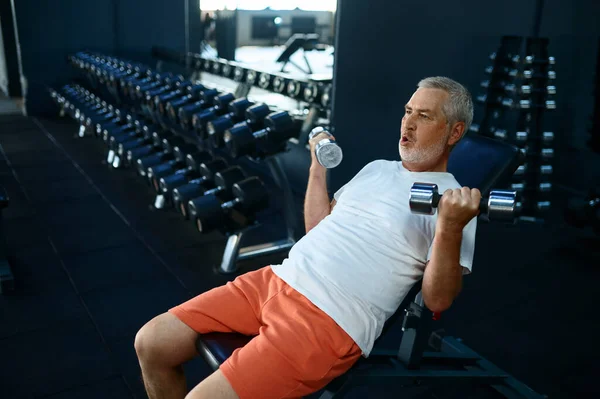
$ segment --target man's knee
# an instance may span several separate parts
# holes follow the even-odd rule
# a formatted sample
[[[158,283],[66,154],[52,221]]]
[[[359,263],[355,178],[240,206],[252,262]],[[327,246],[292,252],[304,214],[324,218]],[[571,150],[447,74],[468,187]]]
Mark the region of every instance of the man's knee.
[[[190,360],[197,355],[195,344],[198,334],[172,314],[168,313],[164,313],[152,319],[141,328],[136,335],[134,344],[137,355],[140,361],[149,364],[159,364],[173,367],[184,363]]]

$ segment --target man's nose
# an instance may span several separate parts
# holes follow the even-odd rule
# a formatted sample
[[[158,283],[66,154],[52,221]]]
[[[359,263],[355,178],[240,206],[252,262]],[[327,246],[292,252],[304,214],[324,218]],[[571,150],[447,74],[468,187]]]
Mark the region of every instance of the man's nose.
[[[416,127],[415,120],[413,116],[414,115],[406,115],[404,118],[404,124],[405,128],[412,130]]]

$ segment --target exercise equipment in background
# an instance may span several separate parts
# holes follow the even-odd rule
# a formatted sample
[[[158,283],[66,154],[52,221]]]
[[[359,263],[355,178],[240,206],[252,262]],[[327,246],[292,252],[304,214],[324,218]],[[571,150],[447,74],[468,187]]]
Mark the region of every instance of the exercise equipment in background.
[[[555,152],[554,147],[555,135],[552,129],[551,112],[556,109],[555,58],[548,54],[548,38],[525,38],[518,36],[504,36],[501,41],[499,49],[489,57],[492,64],[486,68],[487,79],[481,83],[484,93],[476,97],[476,102],[483,110],[479,123],[473,123],[470,130],[479,134],[508,142],[518,146],[525,155],[526,161],[515,172],[509,188],[520,193],[520,215],[519,220],[536,221],[543,220],[551,207],[551,197]]]

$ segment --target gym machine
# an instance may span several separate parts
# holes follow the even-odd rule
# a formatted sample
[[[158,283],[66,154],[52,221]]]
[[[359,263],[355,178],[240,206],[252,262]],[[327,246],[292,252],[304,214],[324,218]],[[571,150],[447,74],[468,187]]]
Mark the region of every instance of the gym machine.
[[[416,283],[394,315],[389,318],[369,357],[363,357],[346,373],[333,381],[319,393],[322,399],[339,398],[350,392],[354,387],[371,384],[381,386],[401,397],[403,387],[410,385],[428,385],[461,383],[480,386],[489,389],[506,398],[521,398],[538,399],[545,398],[466,346],[460,339],[445,335],[439,326],[441,315],[430,312],[425,306],[420,290],[420,283]],[[448,169],[462,185],[479,188],[485,198],[481,205],[481,219],[509,223],[518,217],[517,194],[514,190],[490,190],[494,186],[503,186],[510,182],[513,173],[524,160],[523,154],[513,145],[481,136],[468,134],[455,148],[450,158]],[[233,333],[211,333],[200,335],[196,343],[197,349],[208,364],[215,370],[237,349],[247,344],[254,337]],[[435,185],[416,182],[412,189],[409,204],[413,212],[424,214],[434,214],[439,195]],[[388,341],[387,336],[392,331],[391,326],[402,321],[402,335],[397,348],[388,350],[382,343]],[[477,175],[472,173],[473,164],[480,165]]]

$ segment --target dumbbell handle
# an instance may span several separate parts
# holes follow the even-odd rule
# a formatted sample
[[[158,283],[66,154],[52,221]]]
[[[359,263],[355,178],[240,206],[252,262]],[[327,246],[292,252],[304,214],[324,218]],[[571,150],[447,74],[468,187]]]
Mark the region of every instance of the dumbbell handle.
[[[488,211],[489,205],[489,201],[490,197],[482,197],[480,202],[479,209],[481,213],[487,213]],[[437,208],[441,199],[442,195],[443,194],[435,193],[433,195],[433,199],[432,206],[433,208]]]
[[[220,206],[223,210],[227,210],[232,209],[236,205],[242,202],[243,201],[239,198],[236,198],[232,200],[224,203]]]
[[[225,190],[225,187],[221,186],[219,186],[212,189],[208,190],[204,192],[204,195],[210,195],[217,194]]]
[[[201,184],[209,180],[209,178],[205,176],[202,177],[194,179],[189,182],[191,184]]]

